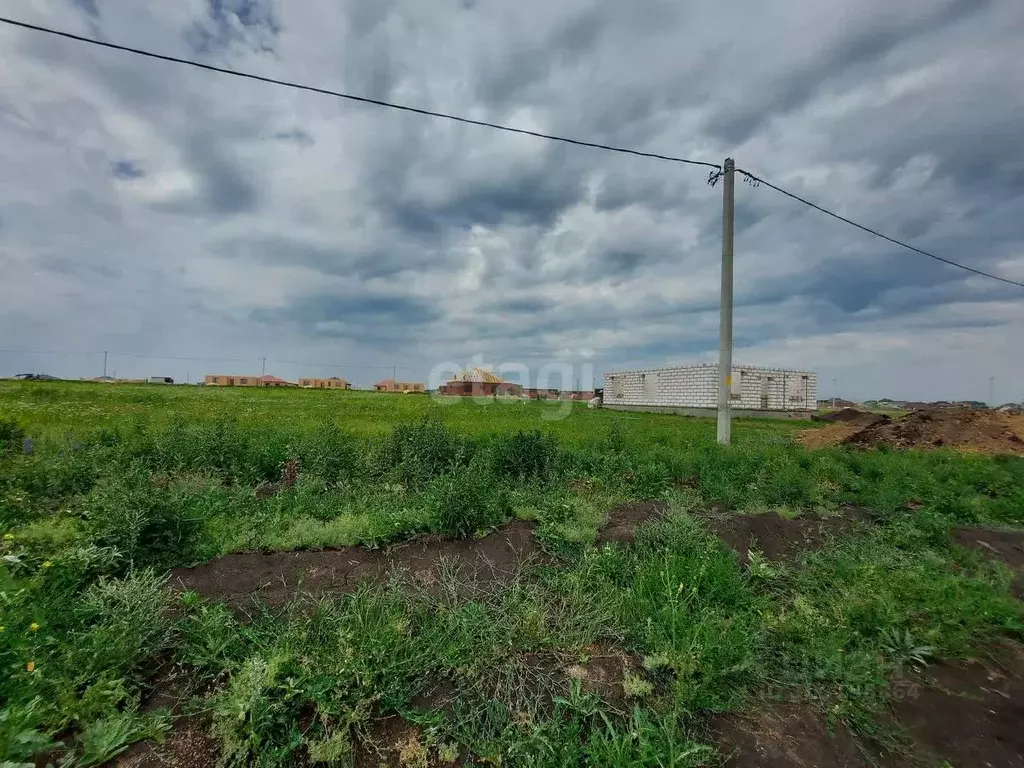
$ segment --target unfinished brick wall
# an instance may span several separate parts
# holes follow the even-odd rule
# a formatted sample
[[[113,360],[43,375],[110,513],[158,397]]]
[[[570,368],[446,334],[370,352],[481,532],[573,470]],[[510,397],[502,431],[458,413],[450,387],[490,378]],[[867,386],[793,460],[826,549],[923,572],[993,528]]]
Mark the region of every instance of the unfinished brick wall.
[[[612,371],[604,375],[604,402],[609,405],[718,408],[718,364],[698,364],[694,365],[641,369],[633,371]],[[814,372],[749,366],[734,366],[731,403],[737,408],[760,410],[807,410],[816,408],[817,394],[817,376]]]

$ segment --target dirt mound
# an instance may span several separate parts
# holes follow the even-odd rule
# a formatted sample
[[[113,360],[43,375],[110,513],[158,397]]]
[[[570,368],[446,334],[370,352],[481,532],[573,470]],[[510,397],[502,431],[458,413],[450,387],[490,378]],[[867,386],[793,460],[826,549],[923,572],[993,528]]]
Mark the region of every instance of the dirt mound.
[[[784,518],[775,513],[756,515],[731,514],[710,519],[707,524],[725,543],[729,548],[737,552],[744,567],[749,563],[749,550],[756,547],[770,560],[789,559],[804,551],[821,549],[831,537],[849,532],[857,520],[862,518],[864,514],[850,507],[842,515],[825,518],[813,515],[806,515],[792,519]]]
[[[816,448],[845,444],[866,447],[884,446],[911,449],[953,448],[995,454],[1004,453],[1024,453],[1024,419],[997,412],[955,408],[943,408],[913,411],[898,419],[883,417],[873,423],[863,426],[854,421],[840,421],[820,429],[803,431],[797,438],[805,447]]]
[[[868,766],[851,734],[841,723],[830,733],[823,720],[812,709],[794,704],[778,703],[746,713],[715,716],[710,723],[711,737],[725,760],[724,765],[728,768],[858,768]]]
[[[598,542],[609,542],[614,541],[629,542],[634,540],[637,527],[641,524],[653,520],[659,520],[663,518],[668,506],[665,501],[656,500],[652,501],[624,503],[616,506],[609,511],[607,522],[598,535]]]
[[[994,660],[965,662],[954,664],[941,663],[929,667],[922,673],[901,681],[898,700],[894,707],[895,718],[907,731],[914,744],[915,757],[923,763],[938,766],[943,760],[954,766],[998,766],[1010,768],[1024,768],[1024,665],[1024,650],[1021,646],[1007,644]]]
[[[1024,600],[1024,532],[1016,531],[999,531],[977,528],[959,528],[952,531],[953,538],[959,544],[977,549],[989,557],[995,557],[1005,563],[1016,571],[1013,587],[1015,595]]]
[[[883,445],[905,448],[930,448],[953,447],[992,453],[1011,453],[1024,452],[1024,440],[1012,429],[1008,419],[1003,414],[967,409],[936,409],[911,412],[899,420],[873,425],[847,439],[846,443],[875,447]]]
[[[230,554],[195,567],[173,569],[170,583],[184,590],[192,590],[237,609],[251,605],[254,599],[272,608],[283,606],[299,592],[313,596],[351,593],[363,580],[384,581],[394,573],[403,573],[427,587],[437,583],[444,568],[456,568],[468,591],[512,580],[526,563],[545,559],[533,535],[533,525],[515,520],[485,538],[453,540],[434,536],[423,536],[384,550],[371,550],[361,547],[349,547],[336,550]]]
[[[820,415],[814,415],[813,420],[831,423],[841,423],[865,427],[877,424],[891,421],[891,417],[887,415],[864,411],[852,408],[844,408],[840,410]]]

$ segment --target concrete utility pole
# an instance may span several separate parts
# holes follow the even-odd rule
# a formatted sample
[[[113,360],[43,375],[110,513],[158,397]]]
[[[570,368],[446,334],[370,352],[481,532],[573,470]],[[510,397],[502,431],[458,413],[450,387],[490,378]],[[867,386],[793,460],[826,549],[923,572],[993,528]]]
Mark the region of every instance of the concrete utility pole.
[[[726,158],[723,171],[724,185],[721,290],[720,319],[719,381],[717,439],[720,444],[728,446],[731,442],[731,399],[732,375],[733,275],[734,216],[734,176],[735,166],[733,158]]]
[[[834,409],[836,408],[837,388],[837,381],[835,377],[833,377],[833,389],[832,408]]]
[[[103,377],[106,378],[107,374],[107,362],[108,352],[104,350]]]
[[[994,396],[995,377],[990,375],[989,380],[989,399],[988,403],[990,408],[996,407]]]
[[[265,376],[265,369],[266,359],[264,356],[262,359],[262,371],[261,376]]]

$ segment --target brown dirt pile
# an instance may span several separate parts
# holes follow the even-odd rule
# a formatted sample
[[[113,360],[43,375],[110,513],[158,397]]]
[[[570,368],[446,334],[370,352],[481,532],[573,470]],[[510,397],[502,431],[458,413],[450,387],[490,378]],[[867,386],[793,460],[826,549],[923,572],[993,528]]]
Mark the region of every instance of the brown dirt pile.
[[[933,409],[914,411],[896,420],[868,413],[877,420],[863,427],[854,420],[840,420],[826,427],[800,433],[797,438],[804,447],[815,448],[845,444],[870,448],[884,446],[897,448],[922,450],[949,448],[993,454],[1024,454],[1024,420],[1017,416],[987,411],[964,409]]]
[[[830,423],[839,423],[864,427],[871,426],[878,423],[891,421],[891,416],[866,411],[862,411],[852,408],[843,408],[841,410],[814,416],[812,420]]]

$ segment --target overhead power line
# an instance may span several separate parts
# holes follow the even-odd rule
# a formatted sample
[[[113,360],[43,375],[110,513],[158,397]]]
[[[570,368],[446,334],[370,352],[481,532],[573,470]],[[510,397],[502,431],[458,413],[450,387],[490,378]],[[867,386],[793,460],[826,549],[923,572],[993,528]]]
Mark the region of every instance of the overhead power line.
[[[13,26],[53,35],[80,42],[218,73],[338,98],[491,129],[607,151],[721,170],[719,164],[587,141],[529,130],[381,100],[332,90],[207,64],[193,60],[158,53],[138,48],[103,41],[67,32],[4,17],[0,17],[0,22]]]
[[[896,245],[943,263],[981,276],[1019,287],[1024,288],[1024,282],[1019,282],[983,271],[929,252],[884,234],[870,227],[863,225],[808,200],[794,193],[769,182],[762,178],[742,169],[736,171],[755,184],[761,184],[836,219]]]

